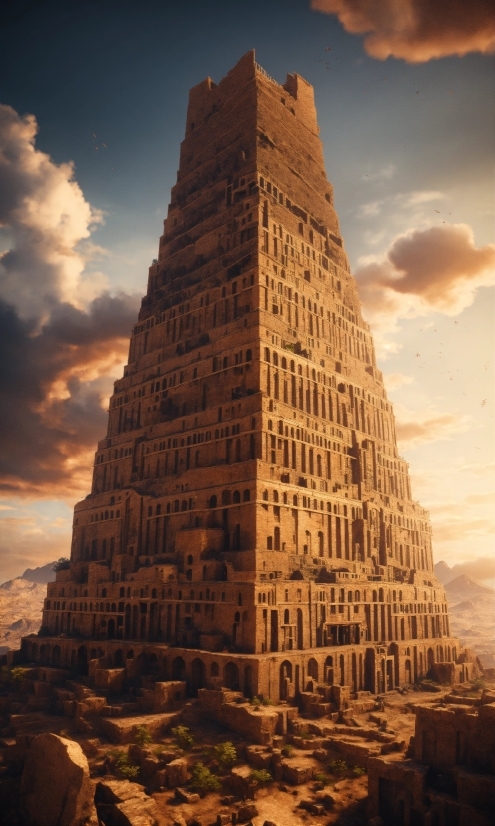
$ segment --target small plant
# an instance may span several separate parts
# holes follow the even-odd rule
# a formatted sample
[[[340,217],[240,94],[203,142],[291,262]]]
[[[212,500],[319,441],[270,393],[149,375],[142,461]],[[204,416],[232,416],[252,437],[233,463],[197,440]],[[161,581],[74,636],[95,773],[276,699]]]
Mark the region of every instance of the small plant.
[[[218,745],[213,749],[214,756],[222,769],[228,769],[236,763],[237,759],[237,752],[232,742],[228,741]]]
[[[272,700],[268,697],[262,697],[261,700],[262,705],[265,706],[273,706],[274,704],[273,700]]]
[[[172,729],[172,733],[176,740],[177,744],[180,748],[185,750],[189,750],[193,747],[194,743],[194,738],[190,731],[188,727],[182,726],[178,726]]]
[[[366,772],[366,770],[362,767],[354,766],[352,770],[352,773],[357,777],[363,776]]]
[[[331,762],[329,766],[329,771],[333,774],[337,774],[337,775],[345,773],[348,769],[348,766],[345,760],[338,760],[338,759]]]
[[[191,788],[202,795],[219,790],[221,786],[219,779],[201,762],[197,762],[192,771],[192,775]]]
[[[471,690],[478,691],[486,688],[486,684],[484,680],[480,677],[478,677],[473,680],[470,683]]]
[[[134,740],[139,746],[143,747],[152,742],[152,738],[146,726],[144,725],[139,725],[135,727]]]
[[[290,757],[292,754],[294,750],[292,745],[288,744],[287,744],[282,747],[281,751],[282,755],[286,757]]]
[[[253,708],[257,709],[260,707],[261,703],[261,701],[259,697],[255,696],[251,698],[250,703]]]
[[[256,781],[260,786],[264,786],[271,782],[273,778],[269,771],[265,769],[255,769],[250,772],[250,778]]]
[[[320,783],[324,786],[328,785],[329,781],[329,780],[328,776],[324,773],[320,772],[315,774],[315,780]]]
[[[123,751],[117,759],[116,764],[116,768],[120,776],[125,779],[131,780],[135,779],[138,775],[140,771],[139,766],[131,764],[128,755],[125,753]]]
[[[19,667],[14,667],[2,666],[0,673],[0,682],[4,683],[19,682],[24,678],[24,670]]]

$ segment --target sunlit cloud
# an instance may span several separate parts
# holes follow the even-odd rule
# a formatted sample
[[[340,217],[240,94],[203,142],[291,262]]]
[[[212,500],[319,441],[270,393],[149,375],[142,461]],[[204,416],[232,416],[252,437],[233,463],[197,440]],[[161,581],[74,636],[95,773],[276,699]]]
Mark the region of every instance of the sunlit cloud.
[[[0,381],[4,392],[0,438],[0,490],[7,494],[72,497],[87,492],[95,444],[105,431],[105,409],[114,376],[120,372],[126,359],[131,328],[137,316],[138,296],[125,294],[109,295],[106,278],[100,271],[89,272],[86,265],[96,257],[105,258],[106,250],[91,241],[91,233],[102,219],[102,213],[87,202],[74,176],[73,164],[58,164],[34,146],[38,126],[33,115],[20,116],[9,106],[0,106],[0,223],[8,249],[0,257]]]
[[[372,326],[378,345],[383,355],[397,351],[398,344],[390,341],[389,336],[397,332],[399,319],[426,316],[431,313],[441,313],[448,316],[455,316],[471,305],[478,290],[495,282],[495,245],[491,244],[480,248],[476,248],[472,228],[464,224],[448,225],[410,231],[395,238],[383,256],[368,256],[360,259],[355,273],[365,316]]]
[[[401,58],[411,63],[419,63],[452,55],[463,56],[471,52],[492,53],[495,49],[495,18],[490,0],[441,0],[426,3],[419,0],[382,0],[378,4],[366,0],[311,0],[311,9],[337,16],[344,29],[350,33],[365,35],[364,48],[369,56],[382,60],[392,57]]]
[[[411,412],[396,404],[395,408],[396,420],[396,430],[398,445],[401,450],[409,450],[417,448],[422,444],[452,439],[456,435],[466,431],[470,426],[470,417],[446,413],[427,411],[423,412],[419,411]]]
[[[391,392],[405,385],[413,383],[414,381],[413,377],[400,373],[394,373],[390,374],[384,374],[384,381],[387,391]]]

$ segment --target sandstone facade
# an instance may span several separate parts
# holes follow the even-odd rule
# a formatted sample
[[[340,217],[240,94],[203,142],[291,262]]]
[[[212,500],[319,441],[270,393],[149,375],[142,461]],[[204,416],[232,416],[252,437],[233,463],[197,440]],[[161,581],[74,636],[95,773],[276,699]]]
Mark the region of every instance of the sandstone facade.
[[[221,687],[288,700],[321,683],[379,692],[422,679],[436,663],[451,662],[455,679],[468,677],[473,664],[459,661],[459,642],[450,636],[446,594],[434,575],[429,514],[412,499],[407,465],[397,452],[393,411],[376,364],[370,328],[362,318],[355,281],[351,276],[324,167],[312,87],[298,75],[289,75],[283,87],[267,76],[249,52],[218,85],[208,78],[191,90],[180,165],[156,259],[150,267],[147,290],[130,342],[129,361],[110,401],[107,436],[97,445],[91,493],[75,507],[70,565],[48,586],[41,637],[24,638],[23,658],[85,671],[93,658],[105,668],[187,682],[189,691]]]

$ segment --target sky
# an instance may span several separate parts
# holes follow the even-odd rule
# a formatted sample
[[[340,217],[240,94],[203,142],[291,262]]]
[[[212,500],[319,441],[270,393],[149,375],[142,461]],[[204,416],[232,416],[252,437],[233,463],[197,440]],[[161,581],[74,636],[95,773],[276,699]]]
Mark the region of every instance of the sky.
[[[297,72],[313,84],[328,176],[333,186],[343,237],[395,413],[400,452],[410,464],[413,494],[431,512],[435,558],[486,582],[495,577],[494,526],[495,495],[493,334],[495,269],[493,175],[495,125],[493,121],[495,25],[490,2],[483,0],[380,0],[253,0],[249,1],[86,0],[81,4],[44,0],[19,0],[2,4],[0,23],[0,582],[69,553],[72,507],[89,492],[94,449],[105,433],[107,400],[126,360],[129,338],[161,231],[177,169],[189,88],[210,75],[217,83],[245,52],[255,48],[257,61],[281,84],[289,72]]]

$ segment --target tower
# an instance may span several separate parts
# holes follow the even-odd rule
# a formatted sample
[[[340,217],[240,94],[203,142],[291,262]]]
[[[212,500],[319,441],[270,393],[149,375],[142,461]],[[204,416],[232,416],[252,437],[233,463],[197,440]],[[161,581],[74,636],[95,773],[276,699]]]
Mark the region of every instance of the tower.
[[[150,266],[147,291],[131,337],[128,362],[110,400],[107,433],[96,451],[91,494],[75,506],[71,560],[49,587],[43,615],[42,640],[26,638],[31,656],[84,669],[89,657],[104,655],[117,666],[130,654],[154,659],[164,675],[187,679],[191,689],[218,684],[288,700],[317,683],[378,691],[420,679],[436,662],[456,662],[459,642],[450,638],[445,592],[434,576],[428,513],[412,500],[407,466],[397,453],[393,416],[341,239],[331,186],[326,179],[312,87],[296,73],[282,86],[270,78],[248,52],[218,85],[208,78],[191,90],[178,174],[156,259]]]

